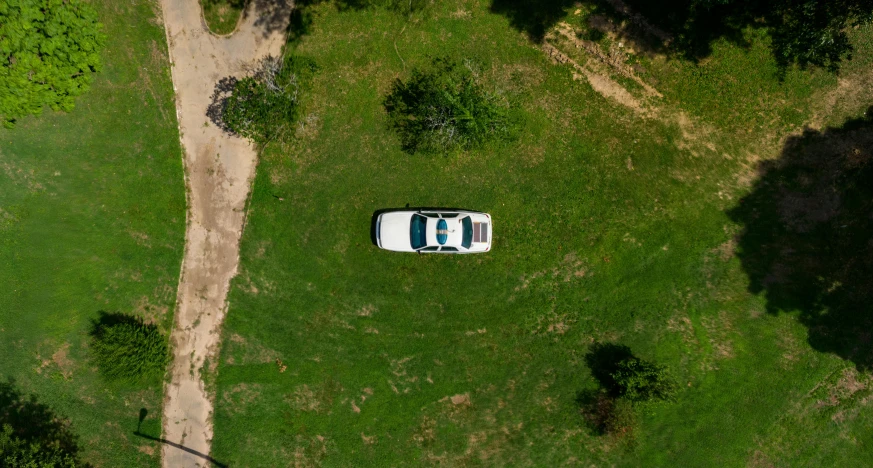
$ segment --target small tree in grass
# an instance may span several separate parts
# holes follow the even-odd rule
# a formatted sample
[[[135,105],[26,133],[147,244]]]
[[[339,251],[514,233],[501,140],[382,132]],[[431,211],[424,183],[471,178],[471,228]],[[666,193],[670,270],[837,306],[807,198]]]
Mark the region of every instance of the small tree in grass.
[[[595,343],[585,358],[593,377],[599,381],[600,389],[580,392],[576,399],[584,418],[599,434],[607,434],[632,441],[637,420],[635,407],[649,402],[673,400],[678,387],[665,367],[636,357],[627,346],[610,343]]]
[[[99,320],[95,322],[92,328],[90,349],[93,359],[101,373],[109,379],[130,382],[141,382],[160,379],[163,375],[169,359],[167,340],[155,325],[146,323],[138,318],[116,313],[101,313]]]
[[[55,110],[71,111],[73,107],[75,98],[89,89],[93,73],[99,70],[101,64],[99,54],[105,41],[97,14],[90,4],[80,0],[0,0],[0,123],[9,128],[13,127],[16,120],[30,114],[40,114],[46,105]]]
[[[427,67],[413,70],[409,79],[405,81],[397,79],[393,84],[390,92],[383,102],[389,119],[389,126],[397,132],[401,140],[403,150],[413,154],[417,152],[444,152],[456,149],[466,149],[478,146],[486,142],[510,137],[513,127],[509,109],[499,96],[484,89],[469,66],[459,66],[453,61],[443,58],[437,58]]]
[[[665,401],[673,399],[676,389],[676,384],[669,375],[665,367],[634,357],[630,357],[618,363],[612,376],[619,390],[619,396],[634,402],[645,402],[657,400]]]
[[[231,94],[222,101],[220,115],[223,127],[230,131],[260,144],[264,144],[288,132],[293,126],[298,116],[300,91],[309,81],[316,68],[311,59],[289,56],[284,59],[273,57],[267,57],[258,62],[249,76],[231,82],[232,86]]]

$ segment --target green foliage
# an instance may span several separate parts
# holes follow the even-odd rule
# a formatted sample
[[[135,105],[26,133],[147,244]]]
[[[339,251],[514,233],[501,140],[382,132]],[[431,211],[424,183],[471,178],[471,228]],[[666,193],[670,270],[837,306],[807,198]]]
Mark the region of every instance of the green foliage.
[[[691,10],[716,16],[725,24],[741,24],[737,19],[756,25],[766,25],[772,39],[773,54],[782,67],[797,63],[800,67],[817,66],[836,71],[841,61],[850,56],[852,49],[845,28],[870,21],[873,16],[873,2],[866,0],[781,0],[770,2],[761,2],[746,0],[693,0],[691,4]]]
[[[263,144],[289,132],[298,117],[299,93],[308,85],[316,68],[313,60],[288,55],[284,60],[272,57],[262,59],[251,75],[239,80],[234,84],[231,95],[227,99],[221,114],[221,120],[227,129],[256,143]]]
[[[665,367],[637,358],[627,346],[610,343],[595,343],[585,358],[592,375],[601,385],[597,391],[583,391],[577,397],[582,415],[595,431],[600,434],[607,434],[632,441],[637,419],[634,405],[655,400],[672,400],[676,391],[676,385],[669,375]]]
[[[13,378],[0,384],[0,466],[14,468],[44,468],[85,466],[78,459],[78,438],[70,429],[70,424],[66,419],[58,417],[49,406],[38,401],[36,396],[23,394],[18,389]]]
[[[411,154],[418,152],[444,152],[456,149],[471,149],[490,141],[511,138],[513,127],[508,105],[497,94],[486,91],[477,79],[477,75],[469,63],[462,67],[448,58],[438,58],[427,68],[414,70],[407,81],[395,80],[389,93],[383,103],[389,119],[389,125],[400,137],[403,150]]]
[[[216,34],[230,34],[235,30],[246,4],[246,0],[200,0],[204,18],[210,31]]]
[[[15,436],[12,427],[6,423],[0,431],[0,466],[12,468],[59,468],[63,467],[72,468],[79,466],[74,457],[62,450],[57,441],[44,444],[33,442],[29,443]]]
[[[100,53],[105,41],[95,10],[88,4],[80,0],[15,0],[0,2],[0,120],[7,127],[12,127],[17,119],[30,114],[40,114],[44,107],[48,106],[55,110],[69,111],[74,108],[74,98],[87,91],[92,81],[92,74],[100,69]]]
[[[101,313],[99,320],[95,322],[91,332],[91,351],[93,359],[102,374],[109,379],[132,382],[140,382],[159,379],[163,376],[169,358],[167,341],[155,325],[145,323],[141,319],[121,314],[111,313]]]
[[[654,400],[671,400],[675,397],[676,385],[665,367],[634,357],[624,359],[618,363],[612,375],[618,389],[619,396],[633,402],[646,402]]]

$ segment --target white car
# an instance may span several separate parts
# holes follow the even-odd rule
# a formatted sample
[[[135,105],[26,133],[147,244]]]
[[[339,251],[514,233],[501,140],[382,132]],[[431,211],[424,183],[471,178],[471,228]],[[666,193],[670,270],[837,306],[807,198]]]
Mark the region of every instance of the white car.
[[[451,253],[459,254],[485,252],[490,251],[492,238],[492,224],[490,215],[486,213],[467,211],[439,210],[388,211],[379,215],[376,221],[375,234],[377,245],[383,249],[402,252]]]

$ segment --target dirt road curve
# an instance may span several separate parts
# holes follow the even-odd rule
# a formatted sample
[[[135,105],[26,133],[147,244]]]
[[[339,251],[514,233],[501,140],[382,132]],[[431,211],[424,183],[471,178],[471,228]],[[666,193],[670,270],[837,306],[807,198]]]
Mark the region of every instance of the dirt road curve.
[[[283,0],[251,0],[244,18],[237,31],[228,38],[215,37],[208,32],[202,19],[198,0],[161,0],[168,41],[189,193],[188,229],[172,339],[174,350],[170,384],[165,388],[162,460],[163,466],[175,468],[208,465],[212,433],[212,403],[201,380],[201,369],[206,358],[217,350],[229,283],[237,270],[239,258],[239,241],[244,219],[244,207],[254,173],[256,154],[249,142],[227,135],[207,120],[206,112],[216,83],[223,77],[241,74],[244,66],[268,54],[277,55],[281,52],[290,9]]]

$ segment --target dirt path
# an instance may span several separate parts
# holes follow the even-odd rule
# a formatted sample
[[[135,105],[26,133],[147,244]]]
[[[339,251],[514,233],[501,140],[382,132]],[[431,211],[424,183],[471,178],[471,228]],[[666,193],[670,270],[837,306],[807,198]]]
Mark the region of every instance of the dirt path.
[[[212,433],[212,403],[201,378],[201,370],[206,359],[217,350],[222,320],[226,312],[226,298],[230,280],[236,274],[239,258],[239,242],[244,219],[244,208],[254,173],[256,154],[249,142],[227,135],[209,122],[206,113],[216,83],[223,77],[242,74],[244,66],[266,55],[277,55],[281,52],[290,9],[284,0],[252,0],[237,31],[230,37],[222,38],[209,34],[202,19],[198,0],[161,0],[169,48],[189,195],[188,228],[172,338],[174,349],[170,384],[165,388],[162,461],[164,467],[190,467],[208,465]]]

